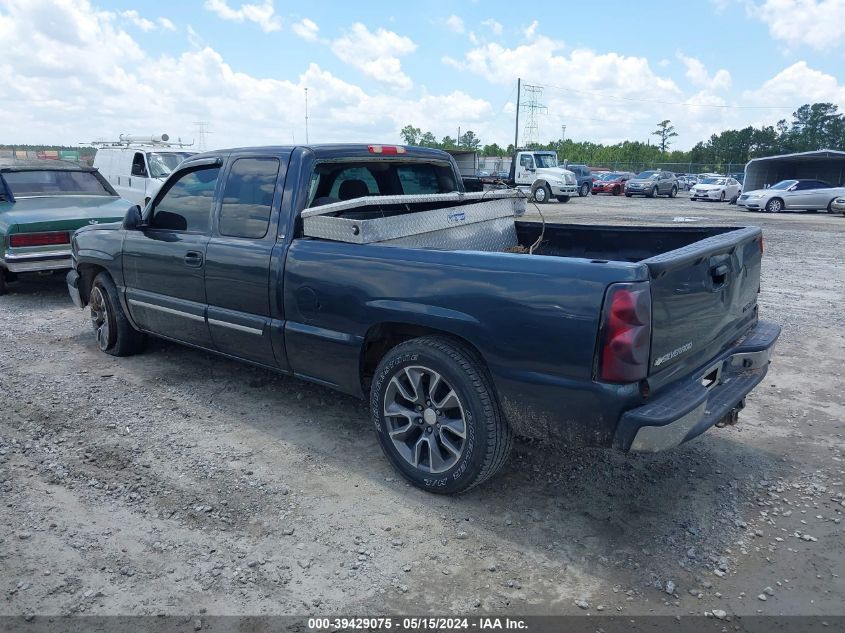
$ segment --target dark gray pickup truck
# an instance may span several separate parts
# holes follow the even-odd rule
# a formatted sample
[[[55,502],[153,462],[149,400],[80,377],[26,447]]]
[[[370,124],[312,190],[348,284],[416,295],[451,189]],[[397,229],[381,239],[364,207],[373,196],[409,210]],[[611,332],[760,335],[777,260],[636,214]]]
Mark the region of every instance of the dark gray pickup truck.
[[[759,228],[575,226],[521,221],[525,201],[514,192],[464,193],[457,167],[449,155],[436,150],[387,146],[330,145],[232,149],[187,158],[143,211],[135,206],[122,223],[84,227],[72,237],[73,269],[66,280],[76,306],[88,306],[99,349],[119,357],[141,351],[145,335],[158,336],[279,371],[369,399],[373,424],[384,452],[404,477],[424,489],[445,494],[465,490],[492,476],[506,461],[514,434],[639,451],[660,451],[694,438],[715,424],[734,422],[747,394],[764,378],[780,327],[758,320],[757,300],[763,244]]]

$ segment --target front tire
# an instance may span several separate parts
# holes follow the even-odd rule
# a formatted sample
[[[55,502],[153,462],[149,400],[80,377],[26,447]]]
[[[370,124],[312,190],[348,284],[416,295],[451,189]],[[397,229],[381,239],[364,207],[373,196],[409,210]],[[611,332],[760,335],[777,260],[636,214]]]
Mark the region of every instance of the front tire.
[[[579,197],[585,197],[589,195],[590,193],[590,189],[591,189],[588,183],[583,183],[579,190]]]
[[[765,210],[770,213],[777,213],[783,210],[783,201],[779,198],[772,198],[767,202],[765,206]]]
[[[115,356],[127,356],[140,352],[143,347],[144,339],[143,335],[132,327],[127,318],[120,303],[116,287],[112,279],[108,273],[102,272],[96,276],[92,285],[89,301],[89,307],[90,317],[99,349],[107,354]]]
[[[629,193],[625,193],[625,196],[629,198],[631,198],[633,194]]]
[[[371,414],[382,449],[397,470],[414,485],[430,492],[445,494],[462,492],[482,483],[501,469],[510,453],[513,437],[512,431],[500,412],[492,385],[485,369],[472,352],[461,345],[444,337],[426,336],[402,343],[388,352],[377,367],[370,394]]]
[[[564,203],[568,203],[570,200],[570,196],[558,196],[557,199],[559,202]]]
[[[659,192],[659,190],[657,186],[655,186],[648,195],[649,198],[654,198],[658,196]]]
[[[543,183],[537,183],[532,188],[532,196],[535,202],[539,204],[544,204],[548,202],[551,196],[551,191],[547,184]]]

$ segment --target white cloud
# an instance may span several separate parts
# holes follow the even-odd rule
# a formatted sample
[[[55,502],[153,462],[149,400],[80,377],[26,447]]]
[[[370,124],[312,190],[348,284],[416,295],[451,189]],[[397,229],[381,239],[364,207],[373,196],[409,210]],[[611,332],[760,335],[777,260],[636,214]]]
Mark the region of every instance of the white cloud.
[[[463,33],[465,29],[463,20],[458,16],[453,14],[448,17],[445,22],[446,26],[451,30],[456,33]]]
[[[489,18],[489,19],[482,21],[481,24],[489,28],[493,35],[500,36],[503,32],[503,25],[499,22],[493,18]]]
[[[120,13],[121,16],[139,28],[143,31],[149,31],[155,28],[156,26],[155,22],[145,18],[141,17],[137,10],[127,10]]]
[[[746,91],[743,96],[749,101],[753,99],[759,99],[764,96],[766,105],[783,106],[797,109],[800,105],[818,102],[831,102],[837,104],[841,107],[845,107],[845,84],[839,83],[838,79],[832,75],[810,68],[806,61],[799,61],[786,68],[754,89]]]
[[[760,4],[749,1],[746,8],[748,15],[767,24],[772,37],[783,42],[791,48],[803,45],[818,50],[832,49],[843,45],[842,26],[845,22],[845,0],[765,0]]]
[[[535,19],[530,25],[522,29],[523,34],[526,39],[531,39],[535,36],[537,29],[539,26],[539,22]]]
[[[167,18],[163,17],[159,17],[157,20],[161,28],[165,30],[171,31],[175,31],[177,30],[175,25],[172,21]]]
[[[89,0],[4,0],[0,7],[0,39],[4,44],[0,70],[7,84],[0,105],[0,120],[14,123],[4,134],[4,143],[76,143],[82,140],[116,137],[120,133],[166,132],[189,141],[197,120],[209,121],[213,133],[208,142],[213,148],[304,141],[304,87],[308,87],[311,141],[318,142],[398,142],[401,127],[411,122],[440,136],[452,133],[453,119],[478,132],[495,114],[489,102],[457,90],[447,94],[430,94],[423,88],[414,96],[398,95],[391,91],[369,91],[342,79],[313,63],[285,79],[252,76],[230,65],[220,53],[204,43],[191,26],[185,27],[194,47],[176,55],[152,55],[127,32],[115,12],[97,10]],[[402,43],[392,47],[380,48],[378,52],[413,50],[413,45]]]
[[[331,49],[338,58],[358,69],[367,76],[400,89],[408,89],[413,86],[411,79],[401,71],[400,57],[415,51],[418,46],[409,38],[379,27],[376,32],[371,32],[363,23],[355,23],[347,33],[332,42]]]
[[[686,67],[686,76],[693,85],[712,90],[725,90],[731,88],[732,80],[730,73],[725,69],[720,69],[712,76],[710,76],[704,64],[697,58],[687,56],[678,50],[677,57]]]
[[[301,21],[294,23],[291,27],[294,33],[306,41],[316,41],[318,37],[319,26],[313,21],[307,18],[303,18]]]
[[[211,11],[224,20],[242,23],[246,21],[256,23],[264,32],[271,32],[280,30],[282,26],[282,19],[275,12],[273,0],[265,0],[260,3],[245,3],[236,9],[231,7],[226,0],[205,0],[204,6],[206,10]]]

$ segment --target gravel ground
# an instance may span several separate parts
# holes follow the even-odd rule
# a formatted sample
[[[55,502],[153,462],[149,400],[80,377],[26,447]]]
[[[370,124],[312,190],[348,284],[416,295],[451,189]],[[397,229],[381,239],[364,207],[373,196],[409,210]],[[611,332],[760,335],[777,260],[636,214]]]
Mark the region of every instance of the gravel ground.
[[[761,314],[785,327],[769,376],[751,395],[738,427],[714,430],[675,451],[647,456],[519,441],[504,472],[480,488],[452,499],[431,495],[406,485],[382,456],[362,403],[329,390],[168,343],[154,341],[143,355],[118,360],[98,353],[85,315],[70,304],[61,277],[31,279],[0,302],[0,614],[201,614],[474,613],[739,614],[845,615],[843,444],[845,325],[842,308],[844,217],[821,214],[750,215],[722,203],[594,197],[541,207],[550,222],[762,224],[766,235]]]

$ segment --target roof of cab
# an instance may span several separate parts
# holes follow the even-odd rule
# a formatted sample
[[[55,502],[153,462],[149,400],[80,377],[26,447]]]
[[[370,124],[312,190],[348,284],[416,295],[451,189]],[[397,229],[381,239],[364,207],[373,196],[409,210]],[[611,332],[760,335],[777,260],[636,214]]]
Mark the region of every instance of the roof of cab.
[[[194,155],[185,160],[192,162],[206,158],[231,154],[286,154],[298,149],[310,151],[318,158],[355,157],[371,156],[408,157],[424,157],[446,159],[450,158],[449,154],[440,149],[392,144],[384,144],[373,143],[369,144],[319,144],[272,146],[241,147],[216,150]],[[401,147],[405,151],[401,154],[391,154],[387,155],[370,152],[370,147]]]

